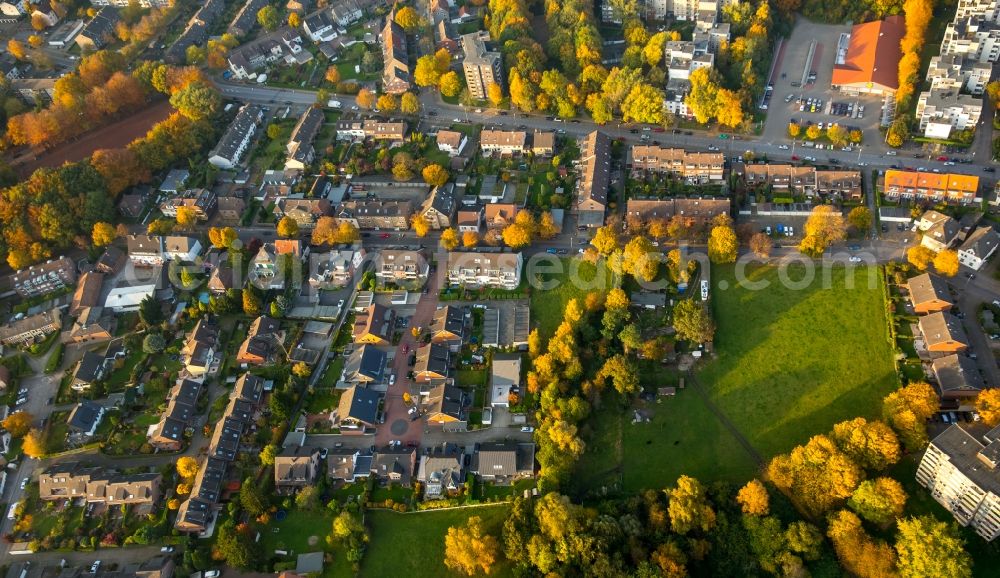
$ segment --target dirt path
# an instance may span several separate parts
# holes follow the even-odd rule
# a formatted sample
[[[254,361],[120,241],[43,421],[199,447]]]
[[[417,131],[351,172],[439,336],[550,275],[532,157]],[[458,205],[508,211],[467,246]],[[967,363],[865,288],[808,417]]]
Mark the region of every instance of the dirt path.
[[[168,117],[173,110],[169,102],[164,100],[156,103],[110,125],[105,126],[80,136],[76,140],[65,143],[17,166],[17,170],[22,177],[28,177],[36,168],[47,167],[57,167],[67,162],[75,162],[90,156],[95,150],[121,148],[138,138],[144,136],[152,126]]]
[[[687,376],[692,389],[698,394],[709,409],[730,432],[754,461],[759,466],[763,466],[766,462],[761,455],[752,445],[749,441],[735,426],[729,419],[710,399],[707,393],[693,373],[689,372]]]

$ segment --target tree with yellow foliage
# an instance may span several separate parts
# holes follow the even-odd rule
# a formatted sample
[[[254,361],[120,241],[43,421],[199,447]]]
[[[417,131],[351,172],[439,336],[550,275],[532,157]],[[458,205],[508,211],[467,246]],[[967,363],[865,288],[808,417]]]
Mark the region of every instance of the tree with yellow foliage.
[[[46,447],[45,438],[40,429],[32,428],[25,436],[22,443],[22,449],[27,456],[36,459],[43,457],[46,453]]]
[[[861,483],[848,501],[848,505],[863,518],[882,527],[886,527],[902,515],[906,504],[907,495],[900,483],[894,479],[886,477],[880,477],[873,480],[866,480]]]
[[[411,219],[411,226],[418,237],[422,238],[426,236],[430,229],[430,224],[424,215],[420,214],[415,214]]]
[[[831,433],[831,437],[842,451],[863,467],[869,470],[881,470],[896,463],[900,459],[901,451],[898,437],[886,423],[876,420],[869,421],[861,417],[835,424]]]
[[[5,430],[14,438],[20,438],[28,434],[31,428],[35,416],[25,411],[20,411],[9,415],[0,422]]]
[[[192,488],[191,483],[187,482],[181,482],[176,486],[175,493],[178,495],[186,495],[190,493]]]
[[[907,249],[907,261],[919,270],[922,271],[926,270],[929,265],[933,260],[935,256],[933,251],[922,245],[916,245]]]
[[[496,82],[490,82],[487,86],[487,98],[494,107],[498,107],[503,101],[504,97],[502,89]]]
[[[406,92],[401,95],[400,102],[400,112],[407,115],[415,115],[419,113],[421,109],[421,105],[417,96],[411,92]]]
[[[662,255],[652,245],[650,241],[643,236],[639,235],[632,238],[626,245],[623,251],[623,266],[624,272],[630,274],[639,281],[648,282],[653,281],[657,274]]]
[[[458,236],[456,230],[453,228],[449,227],[442,232],[440,239],[441,246],[448,251],[452,251],[458,246],[459,242]]]
[[[294,219],[289,216],[285,216],[277,222],[276,230],[278,235],[283,238],[288,239],[298,236],[299,232],[298,224]]]
[[[336,65],[332,65],[327,68],[325,75],[325,80],[331,84],[334,85],[338,84],[341,80],[342,77],[338,67]]]
[[[741,507],[744,514],[756,516],[766,516],[769,512],[769,496],[763,483],[754,478],[741,488],[737,494],[736,498]]]
[[[460,76],[454,71],[450,71],[441,75],[439,80],[438,87],[442,95],[446,97],[453,97],[457,95],[461,92],[463,84]]]
[[[477,232],[471,231],[465,231],[462,235],[462,243],[463,247],[468,248],[473,248],[477,246],[479,242],[479,236]]]
[[[736,262],[738,247],[738,240],[735,232],[731,226],[725,225],[718,225],[712,228],[708,241],[708,254],[711,261],[716,264],[731,263]]]
[[[899,520],[895,548],[898,555],[898,569],[900,578],[917,578],[945,576],[952,578],[970,578],[972,574],[972,559],[964,547],[964,542],[957,526],[953,521],[943,522],[930,515],[926,515],[918,517]]]
[[[171,498],[167,503],[168,510],[175,510],[179,509],[181,502],[178,498]]]
[[[926,425],[926,421],[940,409],[940,401],[932,386],[924,382],[914,382],[891,393],[883,399],[882,414],[887,423],[896,431],[908,451],[920,451],[928,444]]]
[[[369,110],[375,107],[376,100],[376,96],[369,88],[362,88],[356,96],[356,103],[360,108]]]
[[[763,259],[768,258],[773,248],[773,241],[765,232],[758,232],[751,237],[749,245],[752,252],[757,256]]]
[[[529,245],[532,241],[532,235],[529,228],[518,223],[513,223],[504,228],[502,232],[502,237],[505,244],[514,249],[518,249]]]
[[[439,164],[432,163],[422,169],[422,175],[424,182],[432,186],[440,186],[446,184],[449,178],[449,174],[447,170]]]
[[[377,108],[381,111],[387,113],[394,112],[398,107],[398,103],[394,95],[386,93],[379,96],[377,100]]]
[[[715,526],[716,516],[708,500],[705,488],[696,478],[683,475],[677,481],[675,487],[666,491],[669,501],[668,511],[670,518],[672,531],[681,535],[697,530],[708,532]]]
[[[874,540],[866,533],[858,516],[847,510],[840,510],[828,517],[828,528],[827,532],[841,565],[851,574],[863,578],[883,578],[897,576],[895,569],[896,555],[892,548],[882,540]]]
[[[296,12],[291,12],[288,16],[287,22],[289,27],[296,29],[302,24],[301,16]]]
[[[27,51],[25,45],[21,42],[13,38],[8,40],[7,47],[8,52],[17,60],[25,60]]]
[[[981,390],[977,396],[975,403],[975,407],[977,412],[985,424],[991,427],[1000,426],[1000,388],[989,388]]]
[[[959,272],[959,262],[956,250],[946,249],[939,252],[934,258],[934,267],[937,273],[946,277],[953,277]]]
[[[726,127],[735,128],[742,126],[745,121],[745,115],[743,109],[743,99],[739,93],[721,87],[716,94],[717,106],[717,110],[716,117],[719,124]]]
[[[599,254],[606,256],[610,255],[613,251],[619,248],[619,242],[617,234],[611,226],[604,226],[599,228],[591,241],[591,245],[597,250]]]
[[[420,24],[421,18],[415,9],[410,6],[406,6],[396,11],[395,16],[395,22],[405,29],[409,33],[414,31]]]
[[[789,136],[793,138],[797,138],[801,133],[801,125],[796,123],[790,122],[788,126],[788,132]]]
[[[819,257],[832,243],[846,239],[846,223],[838,208],[828,205],[821,205],[814,207],[804,226],[805,237],[799,247],[800,251],[811,256]]]
[[[93,224],[92,237],[93,244],[97,247],[103,247],[112,244],[117,236],[117,231],[111,224],[104,222],[97,222]]]
[[[779,489],[794,497],[803,510],[809,515],[815,518],[844,502],[851,494],[864,477],[864,472],[854,461],[837,447],[833,440],[824,435],[815,435],[804,445],[796,446],[789,454],[781,454],[773,458],[767,469],[768,479]]]
[[[195,208],[187,206],[181,206],[176,209],[176,224],[183,229],[190,229],[197,223],[198,219],[197,213]]]
[[[627,309],[630,305],[630,300],[625,291],[618,287],[613,287],[607,294],[604,304],[606,309],[613,310],[618,310]]]
[[[559,232],[552,215],[550,211],[544,211],[540,216],[537,229],[538,236],[543,239],[550,239],[556,236]]]
[[[472,515],[467,521],[464,527],[449,527],[445,540],[445,565],[451,569],[469,576],[473,576],[481,571],[485,574],[490,574],[497,559],[499,551],[497,539],[483,531],[481,517]]]
[[[183,456],[177,460],[176,467],[177,473],[184,479],[189,480],[193,480],[197,474],[199,469],[198,462],[194,458],[187,456]]]

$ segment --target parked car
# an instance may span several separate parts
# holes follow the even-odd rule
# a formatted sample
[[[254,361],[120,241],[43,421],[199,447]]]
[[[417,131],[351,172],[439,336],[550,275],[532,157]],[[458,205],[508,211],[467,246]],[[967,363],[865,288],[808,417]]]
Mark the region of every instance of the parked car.
[[[531,426],[523,426],[520,431],[524,433],[532,433],[535,429]]]
[[[174,546],[162,546],[160,550],[161,553],[173,553],[175,549]]]

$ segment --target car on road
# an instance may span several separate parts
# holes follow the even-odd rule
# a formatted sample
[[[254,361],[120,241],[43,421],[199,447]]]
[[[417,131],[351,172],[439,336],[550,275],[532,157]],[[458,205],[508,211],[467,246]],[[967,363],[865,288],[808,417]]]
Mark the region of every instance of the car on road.
[[[952,161],[948,161],[943,163],[945,164],[943,165],[948,166],[954,166],[956,163]]]
[[[456,123],[460,123],[462,122],[461,119],[457,118],[453,118],[452,121],[452,122]]]
[[[391,374],[389,380],[389,386],[393,386],[396,380],[396,376],[395,374]]]
[[[857,244],[853,244],[853,245],[848,246],[849,250],[856,251],[861,249],[861,246]]]
[[[345,300],[343,299],[339,299],[337,305],[340,309],[341,307],[342,309],[345,304]]]
[[[20,488],[23,492],[27,486],[29,482],[29,478],[25,477],[26,478],[23,478],[20,484]]]
[[[386,233],[384,233],[380,235],[380,238],[384,239],[388,239],[390,238],[390,234]]]
[[[995,172],[995,168],[993,167],[983,167],[983,172],[993,173]]]
[[[886,152],[886,154],[890,156],[896,156],[898,153],[896,151],[891,150]]]
[[[720,150],[719,147],[713,145],[709,145],[708,148],[709,152],[710,151],[716,152]]]
[[[174,546],[162,546],[160,550],[161,553],[173,553],[175,549]]]
[[[90,572],[96,574],[101,565],[101,561],[99,560],[95,560],[90,569]]]
[[[558,254],[563,255],[567,254],[569,252],[565,249],[558,249]]]
[[[853,256],[849,258],[849,261],[853,263],[858,263],[862,261],[863,260],[859,257],[857,256]]]
[[[438,116],[438,112],[432,110],[427,113],[429,117],[434,117]]]
[[[791,158],[791,160],[800,160],[800,157],[796,155],[792,155]]]
[[[789,146],[785,144],[782,144],[777,147],[782,150],[787,150],[790,148]]]
[[[807,156],[803,158],[805,159],[803,160],[811,162],[816,162],[816,158],[815,157]]]
[[[532,426],[524,426],[519,430],[523,433],[533,433],[534,429]]]
[[[208,571],[203,574],[203,578],[219,578],[217,577],[221,575],[219,570],[211,570],[209,571]]]

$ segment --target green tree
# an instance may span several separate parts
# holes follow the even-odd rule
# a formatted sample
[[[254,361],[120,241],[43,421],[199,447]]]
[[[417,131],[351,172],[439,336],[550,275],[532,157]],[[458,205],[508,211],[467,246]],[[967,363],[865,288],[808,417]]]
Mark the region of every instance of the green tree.
[[[902,515],[906,504],[907,496],[900,483],[892,478],[882,477],[873,480],[865,480],[856,488],[848,502],[851,509],[870,522],[886,527]]]
[[[196,121],[211,119],[217,115],[221,106],[222,99],[218,91],[214,88],[200,81],[195,81],[174,93],[170,98],[171,105],[187,118]]]
[[[242,306],[243,312],[247,315],[255,317],[259,316],[261,312],[261,301],[260,299],[252,288],[248,286],[242,290]]]
[[[678,337],[694,343],[702,343],[712,341],[715,329],[715,325],[708,310],[701,304],[691,299],[683,299],[676,306],[673,313],[674,317],[673,324],[677,332]]]
[[[862,206],[858,206],[853,208],[848,215],[848,222],[857,230],[862,232],[867,231],[870,229],[872,222],[872,216],[871,211],[866,207]]]
[[[240,489],[239,496],[240,503],[243,508],[254,517],[258,516],[267,511],[268,506],[265,498],[259,486],[255,481],[253,477],[248,477],[244,480]]]
[[[274,465],[275,459],[280,450],[276,444],[268,444],[263,448],[259,454],[261,465],[266,467]]]
[[[161,303],[155,299],[152,295],[145,297],[140,303],[139,313],[140,321],[147,327],[151,327],[163,322],[165,317],[164,316]]]
[[[942,522],[929,515],[901,520],[898,524],[898,533],[895,548],[898,554],[898,567],[901,578],[928,578],[946,576],[950,578],[967,578],[972,576],[972,559],[964,548],[964,543],[955,524],[947,522]]]
[[[164,350],[166,346],[166,342],[163,336],[158,333],[150,333],[144,338],[142,347],[144,352],[148,354],[157,354]]]
[[[716,516],[708,500],[704,486],[695,478],[687,476],[681,476],[677,481],[676,487],[667,491],[669,502],[668,510],[671,523],[671,529],[678,534],[686,534],[693,530],[699,530],[707,533],[715,526]]]
[[[260,9],[257,13],[257,21],[266,31],[270,32],[277,29],[281,22],[281,16],[275,5],[269,5]]]

